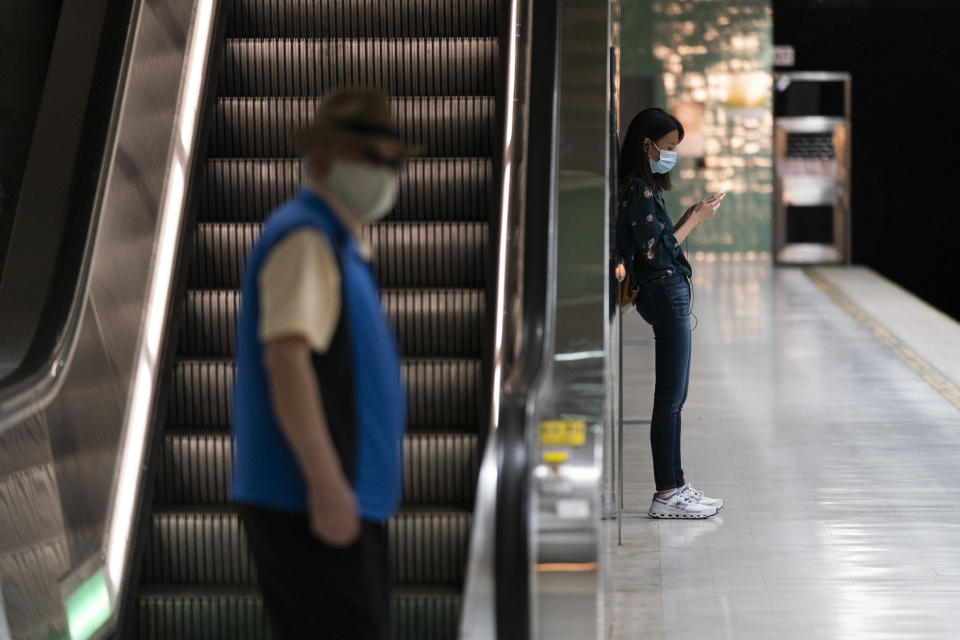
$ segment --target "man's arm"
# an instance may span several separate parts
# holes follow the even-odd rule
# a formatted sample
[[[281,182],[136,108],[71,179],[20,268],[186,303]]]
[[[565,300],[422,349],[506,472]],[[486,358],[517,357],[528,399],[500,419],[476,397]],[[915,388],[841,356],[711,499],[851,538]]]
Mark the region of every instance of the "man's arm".
[[[312,532],[327,543],[338,546],[350,544],[359,534],[360,526],[356,499],[352,489],[343,472],[330,435],[318,388],[318,382],[311,362],[310,347],[306,339],[297,335],[271,340],[266,346],[264,360],[272,400],[281,428],[297,458],[307,486],[309,514]]]

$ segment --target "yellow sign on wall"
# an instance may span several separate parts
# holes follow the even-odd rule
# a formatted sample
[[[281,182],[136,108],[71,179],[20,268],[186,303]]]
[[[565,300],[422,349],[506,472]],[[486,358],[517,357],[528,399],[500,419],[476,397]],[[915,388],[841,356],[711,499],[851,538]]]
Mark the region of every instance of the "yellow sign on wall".
[[[586,423],[581,420],[550,420],[552,421],[542,421],[540,431],[540,444],[546,446],[557,446],[557,445],[578,447],[583,445],[586,440]]]

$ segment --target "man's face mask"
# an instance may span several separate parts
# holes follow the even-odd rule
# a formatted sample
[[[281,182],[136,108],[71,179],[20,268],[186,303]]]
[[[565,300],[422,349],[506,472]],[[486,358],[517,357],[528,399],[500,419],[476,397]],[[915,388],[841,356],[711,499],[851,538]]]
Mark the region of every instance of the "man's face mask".
[[[398,178],[396,170],[388,166],[381,166],[365,162],[337,160],[332,166],[326,180],[326,185],[333,193],[350,211],[358,220],[369,223],[383,218],[395,205],[398,193]]]

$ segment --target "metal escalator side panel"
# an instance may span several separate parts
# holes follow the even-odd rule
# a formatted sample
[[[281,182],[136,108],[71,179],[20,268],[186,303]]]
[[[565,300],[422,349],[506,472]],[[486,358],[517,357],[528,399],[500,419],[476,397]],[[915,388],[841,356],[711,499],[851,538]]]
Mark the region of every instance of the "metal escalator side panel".
[[[215,0],[171,0],[136,4],[125,52],[118,99],[114,105],[104,164],[71,320],[59,339],[61,352],[41,374],[49,384],[49,394],[30,397],[28,424],[42,425],[48,439],[62,532],[57,538],[47,532],[37,548],[46,563],[59,562],[53,573],[34,567],[29,576],[39,582],[3,579],[7,606],[16,609],[21,595],[33,605],[26,624],[63,632],[80,617],[88,619],[91,633],[99,627],[112,628],[117,622],[128,580],[140,491],[144,482],[144,460],[149,450],[149,422],[157,408],[151,397],[159,382],[154,371],[162,367],[165,350],[164,327],[171,314],[169,300],[189,182],[197,122],[196,113],[209,58],[207,44],[215,25]],[[73,596],[88,584],[97,589],[103,606],[88,608],[89,602]],[[14,634],[21,637],[38,630],[21,624],[13,614]],[[71,3],[72,10],[94,12],[90,3]],[[85,20],[71,20],[69,28],[82,29]],[[34,506],[38,514],[47,512],[42,505]],[[3,571],[12,566],[3,558]],[[63,186],[59,195],[71,192]]]

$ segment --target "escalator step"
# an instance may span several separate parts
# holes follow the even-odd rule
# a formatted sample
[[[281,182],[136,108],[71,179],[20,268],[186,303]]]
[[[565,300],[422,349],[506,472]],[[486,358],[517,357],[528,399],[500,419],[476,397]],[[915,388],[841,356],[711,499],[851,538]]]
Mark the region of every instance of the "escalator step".
[[[164,437],[158,466],[154,501],[155,505],[175,505],[226,504],[229,499],[229,483],[232,471],[233,455],[232,437],[227,433],[167,434]]]
[[[489,241],[487,223],[390,223],[374,225],[364,230],[373,251],[373,262],[377,279],[381,287],[484,287],[489,261],[488,249]]]
[[[143,581],[148,584],[210,584],[223,585],[256,584],[256,569],[239,516],[231,511],[221,509],[214,511],[154,511],[144,565]],[[471,514],[467,511],[446,509],[441,511],[398,512],[388,523],[389,573],[392,583],[436,583],[454,585],[462,583],[466,564],[467,544]]]
[[[437,589],[429,591],[401,593],[391,598],[391,621],[392,637],[398,640],[448,640],[458,637],[458,630],[461,595],[459,590],[455,592]]]
[[[415,290],[385,289],[381,299],[384,310],[396,335],[402,354],[412,357],[481,357],[485,328],[485,292],[481,289],[421,289]]]
[[[286,98],[236,97],[219,99],[216,104],[211,130],[208,154],[213,157],[294,157],[298,155],[293,144],[293,133],[307,126],[313,119],[321,98]],[[421,155],[429,157],[485,157],[493,154],[492,128],[495,107],[494,98],[487,96],[434,97],[407,97],[392,99],[392,108],[403,142],[420,146]]]
[[[199,584],[235,585],[256,583],[256,569],[247,547],[246,534],[237,515],[225,510],[217,512],[164,512],[154,507],[144,562],[142,581],[147,584]]]
[[[482,353],[485,297],[482,289],[386,289],[382,295],[382,305],[397,338],[401,353],[407,356],[480,357]],[[182,355],[198,357],[226,357],[233,356],[235,346],[236,316],[238,312],[240,294],[234,290],[192,290],[187,293],[179,328],[178,347]]]
[[[139,640],[266,640],[273,637],[268,629],[262,598],[257,589],[235,589],[230,592],[222,590],[202,592],[188,589],[142,589],[138,602],[139,626]]]
[[[191,290],[186,292],[178,334],[177,344],[179,353],[184,356],[203,357],[233,357],[236,340],[236,323],[239,310],[240,294],[237,290],[216,290]]]
[[[450,509],[439,511],[418,510],[414,511],[400,511],[389,521],[388,538],[390,575],[391,581],[399,583],[463,584],[469,548],[468,544],[472,512]]]
[[[210,591],[210,589],[184,588],[161,588],[144,589],[138,599],[140,640],[266,640],[272,636],[268,631],[261,596],[255,588]],[[460,595],[458,589],[440,587],[432,589],[402,587],[394,589],[391,595],[391,617],[392,637],[398,640],[444,640],[456,637],[460,605]]]
[[[430,506],[453,505],[464,508],[472,507],[479,461],[477,435],[461,433],[410,433],[404,438],[404,479],[403,500],[405,504]],[[199,433],[195,434],[165,434],[158,472],[155,502],[162,505],[175,505],[226,504],[233,457],[231,437],[226,433]]]
[[[227,31],[233,36],[254,37],[343,37],[348,36],[397,37],[450,36],[463,37],[495,35],[497,30],[497,8],[499,3],[495,0],[421,0],[414,2],[402,0],[236,0]]]
[[[406,436],[404,442],[404,475],[403,504],[408,505],[452,505],[468,509],[472,508],[475,495],[480,456],[478,438],[475,434],[453,433],[413,433]]]
[[[481,363],[479,359],[405,359],[401,367],[407,392],[408,410],[408,429],[412,431],[464,430],[475,433],[484,400],[481,396]],[[168,397],[168,426],[177,429],[228,429],[234,369],[233,361],[220,359],[178,360],[174,367],[173,385]]]
[[[496,206],[492,160],[484,158],[420,158],[406,160],[401,167],[398,203],[387,221],[485,221],[489,219],[491,208]],[[199,217],[201,222],[261,222],[270,211],[290,197],[302,182],[302,162],[298,159],[226,159],[208,159],[199,184]]]
[[[404,383],[407,389],[408,411],[408,429],[413,430],[463,430],[476,433],[486,399],[482,397],[481,362],[477,360],[408,359],[403,362]]]
[[[489,240],[487,223],[473,222],[416,223],[397,222],[376,224],[364,229],[364,238],[371,248],[374,273],[381,287],[459,287],[476,288],[484,286],[487,273]],[[193,253],[188,272],[188,283],[192,288],[239,289],[247,255],[260,234],[261,225],[256,223],[204,223],[197,226],[194,238]]]
[[[497,38],[465,38],[457,39],[415,38],[395,40],[371,39],[278,39],[229,39],[226,43],[223,69],[218,84],[221,96],[308,97],[322,96],[332,90],[351,87],[379,87],[395,96],[496,95],[499,45]]]

